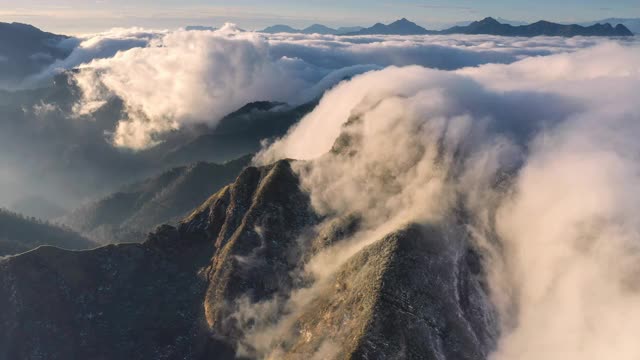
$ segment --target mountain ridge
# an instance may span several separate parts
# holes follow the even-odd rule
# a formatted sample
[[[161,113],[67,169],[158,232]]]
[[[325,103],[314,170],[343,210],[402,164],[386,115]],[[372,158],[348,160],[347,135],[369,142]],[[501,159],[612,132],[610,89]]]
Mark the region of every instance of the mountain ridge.
[[[488,17],[482,20],[474,22],[467,26],[454,27],[440,32],[442,34],[469,34],[474,35],[478,34],[491,35],[532,37],[537,36],[560,36],[564,37],[581,36],[633,36],[633,33],[623,25],[619,24],[614,27],[610,24],[597,24],[586,27],[578,25],[565,25],[542,20],[528,25],[515,26],[507,24],[502,24],[492,17]]]
[[[100,243],[135,242],[158,226],[164,224],[174,224],[213,193],[234,180],[243,169],[250,164],[252,155],[248,155],[222,164],[199,162],[186,166],[176,167],[145,180],[128,185],[107,196],[80,207],[58,220],[66,225]]]
[[[621,24],[628,28],[632,32],[635,34],[640,34],[640,18],[607,18],[599,20],[596,21],[580,22],[579,25],[586,26],[590,26],[598,23],[602,23]]]
[[[18,82],[24,77],[35,74],[55,61],[66,57],[71,53],[70,49],[60,44],[71,38],[67,36],[55,34],[43,31],[32,25],[17,22],[9,23],[0,22],[0,87],[7,85],[13,85]]]
[[[32,250],[40,246],[47,245],[55,246],[71,250],[83,250],[97,247],[98,245],[68,228],[64,228],[54,224],[31,217],[26,217],[22,215],[6,210],[0,208],[0,257],[22,253]]]
[[[457,34],[515,36],[531,37],[538,36],[561,36],[565,37],[582,36],[633,36],[633,32],[624,25],[620,23],[614,26],[609,23],[596,23],[584,26],[576,24],[566,25],[542,20],[531,24],[526,24],[518,22],[513,22],[517,25],[502,23],[490,16],[481,20],[471,22],[465,25],[458,25],[442,30],[429,30],[405,18],[393,22],[389,24],[377,23],[370,27],[342,33],[336,31],[330,32],[326,29],[333,30],[323,25],[315,24],[304,30],[298,30],[286,25],[276,25],[260,31],[267,33],[310,33],[329,34],[345,36],[374,35],[440,35]]]
[[[471,249],[451,247],[450,235],[464,237],[464,232],[410,225],[381,238],[357,253],[317,290],[314,300],[304,305],[276,332],[260,327],[272,316],[291,316],[281,311],[242,316],[244,309],[268,303],[306,285],[299,275],[312,253],[343,239],[353,225],[352,221],[326,227],[312,209],[309,195],[304,192],[289,160],[282,160],[270,165],[246,168],[233,183],[218,191],[176,226],[161,226],[141,244],[111,245],[85,252],[73,252],[47,247],[0,261],[0,359],[32,358],[44,353],[50,358],[173,358],[206,359],[263,358],[273,353],[284,359],[318,356],[326,359],[404,356],[408,359],[452,357],[471,360],[488,355],[496,345],[497,323]],[[266,347],[252,341],[257,331],[274,338]],[[459,241],[456,246],[471,246],[467,241]],[[453,294],[464,293],[464,302]],[[324,344],[333,344],[329,352]],[[442,307],[453,311],[438,312]]]
[[[309,34],[334,35],[343,35],[351,32],[358,31],[363,28],[359,26],[345,27],[333,28],[320,24],[313,24],[303,29],[297,29],[287,25],[279,24],[271,26],[259,31],[263,33],[286,33]]]

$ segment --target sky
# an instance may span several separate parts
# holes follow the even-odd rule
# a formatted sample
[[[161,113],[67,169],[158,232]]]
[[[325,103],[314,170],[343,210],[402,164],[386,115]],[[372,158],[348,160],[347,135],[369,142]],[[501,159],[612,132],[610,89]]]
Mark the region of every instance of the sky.
[[[636,0],[485,0],[481,1],[463,0],[439,1],[415,0],[268,0],[237,0],[233,1],[203,0],[0,0],[0,21],[29,23],[50,31],[69,34],[79,34],[103,31],[110,28],[139,26],[147,28],[173,29],[189,25],[219,26],[229,21],[251,30],[281,23],[302,27],[315,23],[322,23],[331,26],[370,25],[378,21],[389,22],[405,16],[423,26],[434,28],[442,24],[478,19],[489,16],[521,21],[534,21],[542,19],[561,22],[577,22],[595,20],[612,17],[640,17],[640,1]]]

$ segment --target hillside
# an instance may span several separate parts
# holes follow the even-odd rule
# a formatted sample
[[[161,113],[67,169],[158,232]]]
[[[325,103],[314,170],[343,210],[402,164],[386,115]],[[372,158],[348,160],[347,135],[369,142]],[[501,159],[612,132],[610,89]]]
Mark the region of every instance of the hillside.
[[[440,358],[483,359],[495,345],[497,323],[481,281],[482,270],[463,232],[451,233],[442,229],[413,226],[387,235],[358,252],[331,277],[314,288],[310,300],[289,313],[272,301],[298,288],[308,286],[300,275],[305,260],[330,244],[339,242],[352,231],[353,222],[324,224],[311,208],[308,196],[299,189],[299,181],[286,160],[267,167],[246,169],[233,184],[219,191],[176,227],[163,226],[144,243],[110,246],[83,253],[67,252],[47,247],[0,263],[0,359],[31,358],[43,353],[52,358],[108,358],[147,359],[151,358],[232,359],[237,357],[259,358],[271,355],[284,359],[316,356],[326,359],[402,357],[408,359]],[[284,320],[276,331],[267,325],[281,316]],[[446,239],[457,235],[461,241],[455,245]],[[256,337],[267,336],[266,343],[255,342]]]
[[[143,180],[174,167],[185,166],[199,161],[221,163],[258,151],[262,140],[283,136],[291,126],[312,109],[313,103],[294,107],[272,102],[257,102],[247,104],[223,118],[215,129],[205,125],[190,126],[168,134],[161,144],[143,151],[126,151],[113,145],[108,137],[124,114],[124,105],[120,99],[114,98],[93,114],[78,118],[73,115],[73,107],[79,99],[80,89],[74,85],[72,71],[58,75],[50,86],[42,88],[0,93],[0,165],[11,169],[12,177],[0,177],[0,205],[25,211],[28,215],[55,216],[56,210],[46,213],[24,203],[35,196],[65,209],[72,209],[90,199],[102,197],[116,191],[124,185]]]
[[[79,250],[93,248],[96,244],[81,236],[69,229],[59,227],[46,222],[41,221],[31,217],[26,217],[0,208],[0,256],[12,255],[25,252],[36,248],[43,245],[48,245],[71,250]]]
[[[139,241],[157,226],[162,224],[175,223],[187,213],[225,185],[234,180],[251,159],[250,155],[221,165],[210,163],[200,162],[187,166],[176,167],[161,174],[125,187],[114,193],[77,209],[61,219],[64,224],[102,243],[125,242]]]
[[[293,107],[283,104],[268,102],[256,102],[250,103],[224,117],[214,130],[204,131],[199,135],[187,141],[180,140],[175,143],[169,141],[155,149],[148,152],[165,164],[174,164],[178,165],[197,161],[222,162],[256,152],[261,149],[261,141],[274,139],[282,136],[305,115],[311,111],[318,102],[314,101],[309,103]]]
[[[64,47],[60,44],[69,38],[65,36],[50,33],[42,31],[30,25],[18,23],[0,23],[0,87],[12,85],[16,84],[25,77],[36,73],[56,60],[64,58],[70,54],[70,49]]]

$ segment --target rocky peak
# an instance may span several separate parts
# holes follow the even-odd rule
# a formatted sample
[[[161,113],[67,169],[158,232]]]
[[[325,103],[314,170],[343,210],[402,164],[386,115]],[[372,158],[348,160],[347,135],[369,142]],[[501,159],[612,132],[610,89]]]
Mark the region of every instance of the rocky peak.
[[[500,25],[501,23],[497,21],[497,20],[492,17],[487,17],[480,21],[479,22],[479,23],[487,25]]]
[[[249,349],[243,353],[250,358],[260,358],[263,354],[243,341],[254,330],[255,320],[238,317],[243,308],[272,303],[276,305],[267,319],[285,330],[287,336],[267,344],[279,357],[294,359],[316,355],[327,359],[350,358],[431,358],[476,359],[485,357],[495,344],[497,324],[483,282],[482,268],[464,232],[455,226],[447,228],[412,225],[386,236],[355,254],[326,281],[315,283],[304,277],[305,263],[315,254],[348,238],[361,226],[357,215],[341,219],[324,219],[315,214],[290,161],[280,161],[267,167],[247,167],[233,183],[221,189],[176,226],[161,226],[142,244],[113,245],[89,251],[74,252],[45,247],[0,262],[0,359],[42,358],[141,359],[157,358],[232,359],[241,344]],[[312,286],[317,290],[308,303],[294,312],[284,304],[294,291],[305,290]]]

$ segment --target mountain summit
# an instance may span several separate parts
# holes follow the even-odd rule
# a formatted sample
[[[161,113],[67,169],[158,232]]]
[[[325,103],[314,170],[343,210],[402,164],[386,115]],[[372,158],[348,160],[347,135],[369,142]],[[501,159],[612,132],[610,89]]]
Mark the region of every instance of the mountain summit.
[[[380,23],[378,23],[369,28],[366,28],[359,31],[346,34],[344,35],[423,35],[435,33],[434,31],[430,31],[412,22],[405,18],[401,19],[387,25]]]

